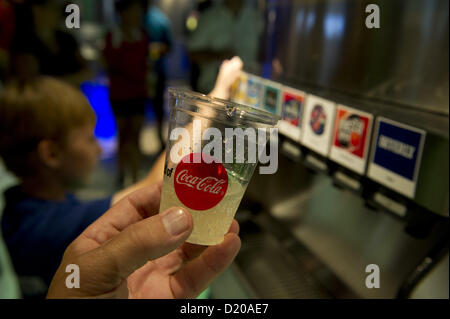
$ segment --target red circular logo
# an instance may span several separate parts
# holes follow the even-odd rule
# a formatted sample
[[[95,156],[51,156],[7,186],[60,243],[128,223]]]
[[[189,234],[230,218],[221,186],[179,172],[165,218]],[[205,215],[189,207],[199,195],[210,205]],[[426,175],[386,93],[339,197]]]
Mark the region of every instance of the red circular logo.
[[[183,158],[178,164],[175,171],[174,180],[174,186],[175,192],[179,200],[187,207],[196,210],[207,210],[217,205],[222,200],[226,193],[228,185],[228,176],[225,167],[220,163],[213,162],[213,157],[207,154],[197,153],[191,153]],[[198,163],[194,163],[195,158]]]

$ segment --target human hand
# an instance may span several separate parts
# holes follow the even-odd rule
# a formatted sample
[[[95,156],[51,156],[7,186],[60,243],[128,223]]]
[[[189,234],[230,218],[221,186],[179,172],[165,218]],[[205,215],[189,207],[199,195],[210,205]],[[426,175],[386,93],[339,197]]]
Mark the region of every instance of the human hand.
[[[49,288],[47,298],[193,298],[206,289],[213,280],[230,265],[240,248],[240,240],[238,236],[239,227],[235,219],[221,244],[208,247],[184,243],[191,232],[193,224],[191,214],[180,208],[172,208],[158,215],[161,192],[161,182],[132,193],[121,200],[90,226],[76,239],[68,247]],[[77,264],[80,270],[80,288],[67,288],[65,282],[68,275],[65,271],[67,264]]]
[[[243,67],[243,63],[241,59],[237,56],[236,56],[229,60],[224,60],[221,65],[219,71],[214,88],[209,95],[219,98],[224,99],[228,99],[230,96],[230,92],[232,84],[236,81]]]

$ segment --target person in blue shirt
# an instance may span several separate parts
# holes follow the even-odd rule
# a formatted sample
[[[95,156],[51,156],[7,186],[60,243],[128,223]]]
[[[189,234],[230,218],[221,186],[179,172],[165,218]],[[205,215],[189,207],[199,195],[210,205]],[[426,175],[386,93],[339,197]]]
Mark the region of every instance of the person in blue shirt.
[[[35,294],[29,291],[43,287],[39,290],[45,293],[45,289],[49,284],[59,264],[65,249],[70,243],[75,238],[86,228],[106,211],[110,208],[111,196],[98,200],[82,202],[69,193],[61,200],[48,200],[29,196],[20,185],[8,189],[4,194],[6,204],[2,223],[3,235],[6,240],[16,272],[22,277],[22,284],[34,285],[27,288],[29,294]],[[35,291],[38,296],[40,291]]]
[[[95,115],[87,100],[79,90],[61,81],[47,77],[39,77],[25,82],[14,82],[6,86],[0,98],[0,155],[3,159],[6,167],[20,179],[20,184],[11,188],[4,193],[5,204],[1,225],[4,239],[9,251],[13,265],[19,277],[24,297],[44,297],[48,286],[60,262],[66,247],[89,225],[105,212],[113,204],[133,190],[149,185],[162,178],[163,158],[160,158],[154,168],[144,180],[111,196],[98,200],[82,202],[70,194],[74,188],[84,185],[91,172],[96,166],[101,150],[94,136]]]
[[[167,17],[160,9],[149,1],[149,6],[146,12],[144,26],[149,36],[149,53],[151,66],[151,70],[149,76],[149,92],[157,120],[158,128],[158,135],[163,148],[165,141],[162,135],[162,126],[164,113],[163,108],[164,98],[164,94],[166,86],[167,76],[167,63],[166,58],[173,45],[171,26],[170,20]]]
[[[90,225],[106,212],[113,205],[133,192],[154,184],[162,180],[165,157],[165,151],[160,155],[147,176],[139,182],[106,198],[92,201],[81,201],[72,195],[73,190],[84,185],[98,162],[100,149],[94,135],[96,117],[88,101],[78,89],[57,79],[42,76],[30,80],[9,83],[0,94],[0,155],[7,169],[19,178],[20,183],[4,192],[5,204],[1,224],[2,233],[21,285],[23,297],[45,297],[51,280],[63,257],[65,249]],[[209,95],[225,99],[229,98],[231,86],[242,68],[242,61],[237,57],[223,63],[214,89]],[[0,266],[5,262],[0,248]],[[0,291],[4,281],[0,272]],[[101,230],[97,235],[102,240]]]

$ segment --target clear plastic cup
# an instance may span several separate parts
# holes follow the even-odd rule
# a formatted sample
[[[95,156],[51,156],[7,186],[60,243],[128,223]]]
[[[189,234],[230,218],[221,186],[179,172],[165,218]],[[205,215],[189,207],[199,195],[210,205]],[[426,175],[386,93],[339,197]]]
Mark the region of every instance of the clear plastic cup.
[[[280,117],[262,110],[185,90],[169,88],[170,114],[169,128],[160,212],[164,211],[170,207],[179,206],[186,208],[193,216],[193,230],[186,242],[202,245],[215,245],[221,243],[230,226],[257,163],[259,152],[263,151],[270,135],[268,129],[276,125]]]

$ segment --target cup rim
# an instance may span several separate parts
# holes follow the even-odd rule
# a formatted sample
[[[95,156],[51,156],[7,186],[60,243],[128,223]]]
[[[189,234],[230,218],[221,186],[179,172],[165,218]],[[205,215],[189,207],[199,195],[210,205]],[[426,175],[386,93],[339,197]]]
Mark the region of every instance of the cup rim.
[[[201,102],[208,103],[208,106],[228,113],[231,109],[233,116],[237,115],[239,118],[248,120],[253,122],[257,122],[272,125],[276,125],[281,118],[281,116],[266,111],[258,108],[246,105],[215,97],[210,96],[190,90],[182,88],[169,87],[168,90],[170,96],[179,97],[180,95],[184,98],[189,100],[201,100]]]

